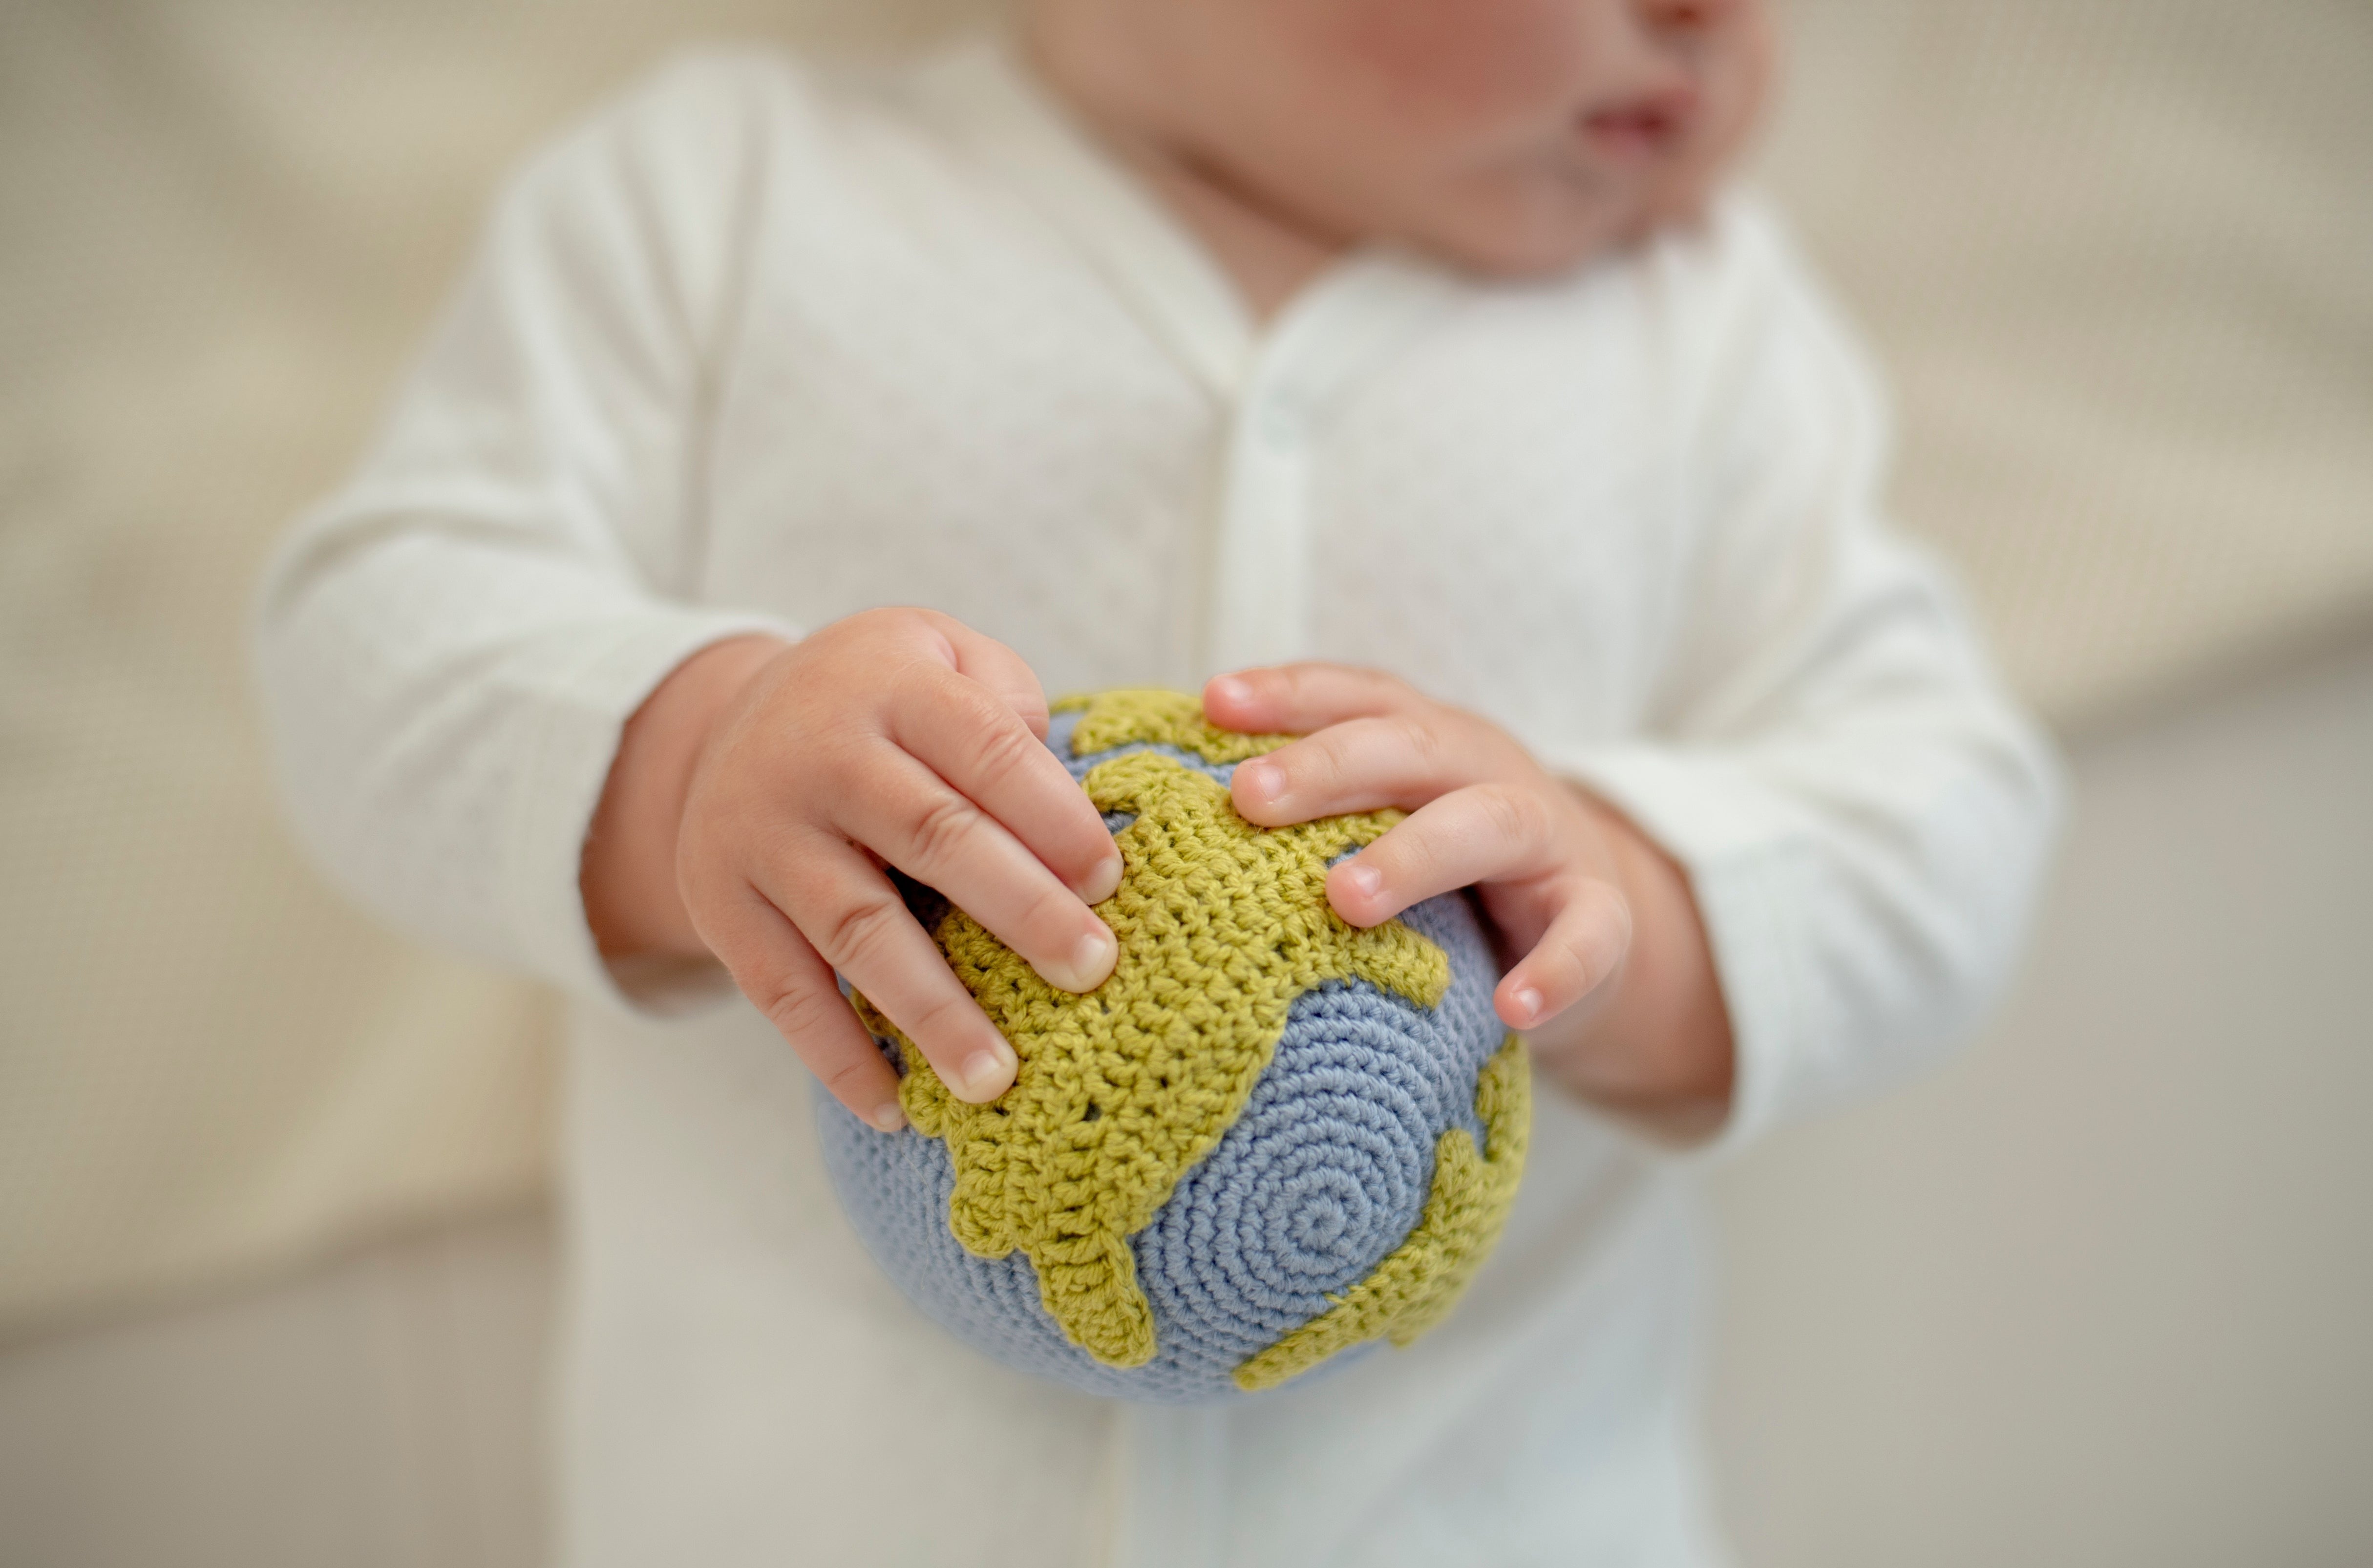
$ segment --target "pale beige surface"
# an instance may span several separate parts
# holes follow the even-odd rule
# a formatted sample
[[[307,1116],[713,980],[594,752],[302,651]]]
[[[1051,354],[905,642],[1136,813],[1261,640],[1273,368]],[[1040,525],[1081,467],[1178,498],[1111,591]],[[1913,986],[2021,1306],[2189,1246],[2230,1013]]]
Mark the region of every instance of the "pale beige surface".
[[[382,1243],[297,1277],[133,1321],[49,1337],[0,1356],[0,1562],[22,1568],[530,1568],[544,1561],[543,1376],[553,1305],[552,1246],[541,1210],[532,1210]]]
[[[296,1259],[356,1235],[515,1199],[542,1181],[547,1011],[532,993],[382,937],[310,880],[274,825],[238,648],[245,595],[262,549],[290,510],[334,477],[460,256],[490,181],[532,138],[673,39],[710,31],[878,41],[971,12],[964,1],[521,5],[339,0],[13,0],[0,14],[0,1335]],[[1906,512],[1964,561],[2023,685],[2072,722],[2365,613],[2373,597],[2373,268],[2364,151],[2373,141],[2373,7],[2332,1],[1987,6],[1798,0],[1799,81],[1770,161],[1907,392]]]
[[[1781,0],[1795,34],[1796,76],[1768,166],[1819,260],[1876,342],[1902,404],[1901,515],[1962,565],[2016,683],[2063,725],[2077,725],[2373,614],[2373,6],[2355,0],[1990,0],[1981,6],[1873,0]]]
[[[2373,637],[2312,662],[2075,744],[2074,822],[2028,975],[2013,1002],[1968,1057],[1909,1093],[1783,1135],[1715,1182],[1724,1280],[1713,1406],[1726,1507],[1751,1568],[2320,1568],[2373,1562]]]

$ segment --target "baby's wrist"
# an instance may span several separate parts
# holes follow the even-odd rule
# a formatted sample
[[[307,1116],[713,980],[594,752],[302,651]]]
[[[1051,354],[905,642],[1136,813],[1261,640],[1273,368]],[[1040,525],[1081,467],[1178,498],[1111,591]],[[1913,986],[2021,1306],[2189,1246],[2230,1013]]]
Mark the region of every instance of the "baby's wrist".
[[[752,635],[712,644],[687,658],[655,688],[626,723],[586,842],[579,879],[588,921],[604,957],[699,956],[707,952],[675,887],[677,840],[695,772],[707,744],[757,672],[789,646],[779,638]]]
[[[1530,1036],[1545,1072],[1570,1092],[1670,1141],[1692,1142],[1716,1132],[1727,1116],[1734,1070],[1732,1033],[1704,929],[1684,871],[1665,850],[1618,810],[1577,787],[1573,790],[1598,829],[1610,876],[1631,912],[1632,940],[1624,963],[1597,994]]]

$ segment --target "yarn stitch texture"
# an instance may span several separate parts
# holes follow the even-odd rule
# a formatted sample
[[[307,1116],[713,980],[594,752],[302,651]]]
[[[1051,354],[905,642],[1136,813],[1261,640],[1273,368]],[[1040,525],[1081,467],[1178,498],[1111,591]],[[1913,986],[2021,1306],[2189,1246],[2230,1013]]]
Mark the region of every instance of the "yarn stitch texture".
[[[1408,1241],[1365,1279],[1342,1294],[1329,1310],[1245,1363],[1233,1375],[1238,1386],[1250,1391],[1274,1387],[1350,1346],[1381,1337],[1404,1347],[1445,1318],[1502,1233],[1522,1172],[1529,1137],[1529,1065],[1521,1041],[1513,1036],[1485,1068],[1478,1086],[1476,1106],[1489,1141],[1481,1153],[1467,1128],[1455,1128],[1442,1135],[1437,1146],[1435,1174],[1423,1218]]]
[[[1404,1344],[1444,1315],[1498,1235],[1521,1168],[1529,1108],[1521,1048],[1490,1018],[1491,960],[1479,923],[1462,896],[1431,900],[1397,921],[1360,932],[1327,907],[1322,882],[1330,860],[1383,833],[1399,813],[1379,813],[1263,831],[1236,815],[1224,790],[1234,763],[1285,742],[1212,730],[1189,696],[1127,692],[1062,707],[1049,741],[1115,827],[1126,868],[1121,889],[1100,908],[1122,948],[1113,978],[1086,997],[1054,990],[960,910],[945,910],[933,930],[953,965],[1017,1048],[1017,1082],[991,1106],[970,1106],[948,1094],[919,1053],[859,997],[859,1012],[905,1071],[901,1093],[913,1129],[885,1137],[820,1098],[826,1157],[857,1227],[896,1283],[958,1335],[1010,1362],[1104,1392],[1175,1400],[1272,1386],[1346,1349],[1385,1337]]]

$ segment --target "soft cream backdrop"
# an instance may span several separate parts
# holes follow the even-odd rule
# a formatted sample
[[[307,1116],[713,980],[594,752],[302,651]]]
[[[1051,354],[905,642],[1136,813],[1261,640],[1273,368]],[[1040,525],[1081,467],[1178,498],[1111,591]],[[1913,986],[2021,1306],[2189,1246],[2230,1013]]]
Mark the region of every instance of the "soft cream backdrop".
[[[286,514],[336,475],[461,254],[490,181],[532,139],[676,38],[721,33],[879,44],[974,13],[966,3],[485,4],[344,0],[18,0],[0,9],[0,1337],[292,1262],[383,1229],[515,1201],[541,1187],[549,1068],[546,1005],[534,992],[381,936],[312,881],[275,824],[244,686],[240,629],[257,560]],[[1795,81],[1767,167],[1895,374],[1904,403],[1903,513],[1963,563],[2016,679],[2073,734],[2373,617],[2373,8],[2358,3],[1797,0]]]

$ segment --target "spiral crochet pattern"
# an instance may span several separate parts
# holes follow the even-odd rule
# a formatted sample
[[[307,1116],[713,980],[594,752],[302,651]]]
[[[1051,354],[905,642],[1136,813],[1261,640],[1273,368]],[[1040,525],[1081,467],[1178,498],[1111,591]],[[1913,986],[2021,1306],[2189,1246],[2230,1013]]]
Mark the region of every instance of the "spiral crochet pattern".
[[[1225,791],[1235,763],[1290,740],[1215,731],[1190,696],[1124,691],[1062,706],[1048,742],[1106,817],[1124,857],[1122,886],[1098,911],[1116,933],[1121,954],[1112,978],[1084,997],[1053,989],[962,911],[917,901],[949,962],[1017,1049],[1015,1085],[987,1107],[957,1102],[885,1017],[854,1000],[902,1076],[909,1129],[885,1136],[819,1094],[816,1107],[825,1158],[852,1223],[884,1270],[924,1311],[969,1343],[1006,1363],[1098,1393],[1170,1402],[1241,1396],[1386,1340],[1404,1345],[1445,1316],[1499,1235],[1521,1173],[1530,1114],[1525,1056],[1490,1012],[1496,968],[1474,911],[1461,895],[1433,899],[1368,932],[1350,928],[1326,906],[1327,865],[1388,829],[1398,813],[1374,813],[1265,831],[1236,815]]]

